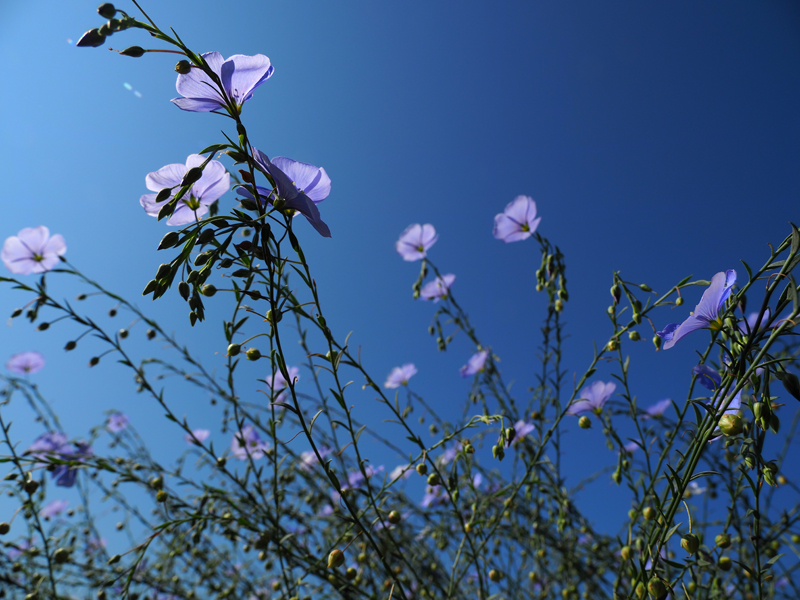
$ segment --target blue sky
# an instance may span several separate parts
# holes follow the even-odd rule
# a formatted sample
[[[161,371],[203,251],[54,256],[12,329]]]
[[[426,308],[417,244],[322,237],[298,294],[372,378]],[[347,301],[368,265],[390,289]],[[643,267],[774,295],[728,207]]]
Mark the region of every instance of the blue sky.
[[[410,298],[417,267],[398,258],[393,242],[409,223],[433,223],[441,238],[429,254],[441,270],[457,274],[454,291],[483,338],[502,359],[503,376],[522,391],[532,384],[545,301],[533,290],[540,257],[532,242],[505,245],[491,238],[492,218],[519,193],[534,197],[542,220],[539,231],[565,252],[570,292],[566,362],[570,380],[590,363],[593,342],[604,343],[611,330],[605,317],[612,271],[662,292],[688,274],[707,279],[719,271],[765,260],[768,242],[778,243],[800,219],[800,6],[794,2],[346,2],[240,2],[223,9],[219,3],[171,1],[143,5],[161,27],[172,26],[195,51],[269,55],[276,72],[245,106],[244,119],[260,150],[325,167],[333,182],[332,195],[319,207],[334,236],[323,240],[301,222],[300,230],[333,330],[343,337],[350,330],[368,368],[379,381],[396,365],[414,361],[420,368],[412,387],[436,407],[460,406],[469,386],[457,373],[474,349],[462,338],[441,355],[426,330],[434,308]],[[107,51],[135,44],[157,48],[143,32],[118,33],[97,50],[73,46],[83,31],[101,24],[94,1],[3,3],[0,36],[6,94],[0,95],[0,164],[4,177],[2,238],[41,223],[66,237],[69,260],[91,277],[150,311],[213,365],[223,351],[219,310],[202,327],[189,330],[185,305],[175,294],[154,304],[138,296],[164,258],[154,251],[166,228],[138,206],[146,174],[220,140],[220,128],[232,132],[226,118],[182,112],[169,102],[175,94],[174,54],[150,54],[135,60]],[[109,361],[90,371],[91,342],[65,355],[68,326],[39,334],[20,320],[0,332],[0,358],[31,348],[43,352],[49,364],[35,379],[55,403],[71,435],[80,436],[112,406],[129,413],[134,424],[148,429],[157,450],[170,451],[170,425],[151,425],[154,407],[135,393],[128,374]],[[691,342],[658,354],[647,341],[629,345],[635,391],[644,406],[670,395],[682,402],[695,360]],[[604,453],[601,433],[574,430],[566,460],[579,477],[615,460]],[[207,398],[175,397],[178,413],[211,420]],[[14,433],[27,445],[39,432],[35,424],[18,420]],[[0,314],[9,314],[22,300],[4,291],[0,298]],[[52,284],[67,298],[79,293],[73,283]],[[353,391],[353,401],[369,411],[371,398]],[[683,320],[702,290],[688,291]],[[112,305],[97,301],[85,307],[103,315]],[[124,318],[99,317],[112,328],[124,327]],[[223,210],[233,205],[233,193],[223,197]]]

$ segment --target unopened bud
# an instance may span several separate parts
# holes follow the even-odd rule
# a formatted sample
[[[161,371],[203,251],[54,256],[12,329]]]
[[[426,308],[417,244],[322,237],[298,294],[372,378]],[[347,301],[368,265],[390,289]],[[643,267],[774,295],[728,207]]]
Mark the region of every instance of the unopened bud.
[[[388,521],[392,524],[396,524],[400,523],[401,519],[401,516],[399,512],[395,510],[394,510],[389,513],[388,517]]]
[[[282,319],[282,312],[278,310],[275,311],[269,310],[266,316],[268,322],[275,324],[279,323]]]
[[[227,351],[227,356],[233,357],[239,354],[241,349],[241,345],[234,343],[233,343],[228,346]]]
[[[256,348],[249,348],[246,352],[246,357],[248,360],[253,361],[257,360],[261,358],[261,354],[259,350]]]
[[[416,470],[419,475],[424,476],[426,475],[428,470],[427,465],[428,464],[422,463],[421,463],[417,465]]]
[[[666,587],[662,581],[658,577],[653,577],[649,582],[647,587],[649,592],[651,596],[657,600],[661,600],[661,599],[666,597],[667,593]]]
[[[168,496],[167,492],[163,490],[159,490],[156,495],[156,501],[160,503],[163,503],[167,501],[168,497]]]
[[[21,315],[24,309],[18,308],[12,312],[11,317],[12,319],[17,317]]]
[[[729,534],[723,533],[716,536],[715,541],[716,545],[720,548],[725,549],[731,546],[731,539]]]
[[[728,556],[724,556],[719,559],[718,563],[718,567],[723,571],[729,571],[732,567],[732,561]]]
[[[207,284],[203,286],[202,290],[201,290],[203,295],[207,297],[211,297],[215,295],[217,291],[217,288],[212,284]]]
[[[644,519],[649,521],[653,520],[656,516],[656,510],[651,507],[646,507],[642,512]]]
[[[435,486],[439,485],[441,481],[441,479],[438,473],[431,473],[428,477],[427,481],[428,485]]]
[[[659,335],[654,335],[652,341],[656,349],[656,350],[660,350],[662,343],[662,339]]]
[[[105,36],[100,34],[98,29],[96,28],[90,30],[83,34],[83,35],[76,44],[77,47],[99,47],[105,42]]]
[[[175,66],[174,70],[178,73],[184,75],[188,74],[191,70],[192,66],[188,60],[180,60]]]
[[[97,13],[101,16],[106,19],[110,19],[114,17],[116,13],[116,9],[112,3],[102,3],[97,9]]]
[[[69,341],[65,346],[65,351],[70,351],[74,349],[75,349],[76,345],[77,345],[75,341]]]
[[[147,338],[151,340],[156,337],[156,331],[152,329],[148,329],[146,333]]]
[[[165,263],[160,265],[157,271],[155,278],[157,280],[164,279],[168,277],[171,271],[171,265]]]
[[[28,479],[23,486],[25,491],[29,494],[33,494],[37,491],[39,487],[39,482],[33,479]]]
[[[137,58],[142,56],[146,51],[142,48],[138,46],[131,46],[119,52],[122,55]]]
[[[199,181],[202,176],[203,170],[199,167],[192,167],[187,171],[183,177],[181,185],[186,186],[192,185],[198,181]]]
[[[578,423],[580,427],[584,429],[588,429],[592,427],[591,420],[586,416],[581,416]]]
[[[6,535],[10,530],[10,524],[7,522],[0,522],[0,535]]]
[[[492,569],[489,573],[489,579],[493,582],[498,582],[502,580],[503,576],[502,572],[501,571],[496,569]]]
[[[188,300],[190,293],[190,287],[188,283],[184,281],[181,281],[178,286],[178,290],[179,294],[184,300]]]
[[[619,285],[613,284],[610,290],[614,303],[614,304],[618,304],[621,298],[622,291]]]
[[[621,548],[620,553],[621,558],[625,561],[629,560],[632,552],[631,547],[626,545]]]
[[[640,284],[639,287],[640,290],[643,291],[647,293],[652,292],[652,290],[648,285],[644,284]]]
[[[64,548],[59,548],[53,553],[53,558],[56,563],[63,564],[69,560],[69,551]]]
[[[631,341],[639,341],[641,338],[639,333],[635,330],[632,330],[628,332],[628,336]]]
[[[175,231],[170,231],[163,237],[157,249],[159,250],[171,248],[178,244],[180,240],[180,234]]]

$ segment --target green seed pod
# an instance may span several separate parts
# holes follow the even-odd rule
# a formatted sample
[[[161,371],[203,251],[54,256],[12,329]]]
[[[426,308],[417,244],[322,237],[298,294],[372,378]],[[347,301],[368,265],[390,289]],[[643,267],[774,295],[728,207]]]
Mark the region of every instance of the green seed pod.
[[[356,578],[357,574],[357,570],[353,567],[349,567],[346,571],[345,576],[347,580],[351,581]]]
[[[423,463],[421,463],[417,465],[416,470],[419,475],[424,476],[427,474],[428,470],[427,464]]]
[[[272,310],[268,310],[266,317],[268,322],[275,324],[279,323],[282,319],[282,312],[278,310],[274,312]]]
[[[97,9],[97,13],[102,17],[106,19],[110,19],[114,17],[116,13],[116,9],[112,3],[102,3]]]
[[[239,354],[241,349],[241,345],[234,343],[233,343],[228,346],[227,351],[227,356],[233,357]]]
[[[388,521],[392,524],[396,524],[400,523],[402,518],[399,512],[395,510],[394,510],[389,513],[388,517]]]
[[[656,510],[651,507],[647,507],[643,509],[642,514],[645,520],[651,521],[651,520],[655,519],[656,515]]]
[[[635,330],[632,330],[628,332],[628,336],[631,341],[639,341],[641,338],[639,333]]]
[[[632,551],[631,547],[626,545],[621,548],[620,553],[621,558],[625,561],[626,561],[630,560],[632,552]]]
[[[254,361],[260,359],[262,355],[261,355],[260,351],[256,348],[249,348],[246,352],[246,358],[251,361]]]
[[[168,496],[167,492],[163,490],[159,490],[156,495],[156,501],[160,503],[163,503],[167,501],[168,497]]]
[[[719,421],[719,428],[725,436],[735,436],[743,432],[743,424],[741,418],[735,414],[724,414]]]
[[[202,294],[207,297],[211,297],[215,295],[217,291],[217,288],[212,284],[207,284],[203,286],[202,290]]]
[[[661,599],[666,597],[667,591],[666,587],[662,581],[658,577],[653,577],[649,582],[647,587],[649,592],[651,596],[657,600],[661,600]]]
[[[646,587],[644,583],[640,581],[637,585],[635,590],[637,597],[641,600],[642,600],[647,592],[647,591]]]
[[[127,48],[120,52],[121,55],[137,58],[142,56],[146,51],[142,48],[138,46],[132,46]]]
[[[192,67],[191,63],[187,60],[181,60],[176,64],[174,69],[177,73],[185,75],[189,73]]]
[[[680,545],[689,555],[693,555],[698,549],[700,544],[698,537],[696,535],[689,533],[682,537]]]
[[[731,540],[730,535],[726,533],[722,533],[715,537],[715,541],[716,545],[720,548],[725,549],[731,546]]]
[[[503,575],[501,571],[496,569],[492,569],[489,573],[489,579],[493,582],[498,582],[502,580],[503,579]]]
[[[438,473],[431,473],[428,477],[427,481],[428,485],[435,486],[439,485],[441,481],[441,479]]]
[[[196,266],[201,266],[207,263],[212,256],[212,252],[203,252],[199,253],[195,259],[194,264]]]
[[[586,416],[581,416],[578,423],[580,428],[587,429],[591,428],[592,424],[590,419]]]
[[[684,298],[679,296],[675,301],[676,306],[681,306],[684,302]]]
[[[330,552],[328,559],[328,569],[334,569],[340,567],[345,561],[344,553],[340,549],[335,549]]]
[[[721,556],[718,562],[718,567],[723,571],[729,571],[732,567],[732,560],[726,556]]]

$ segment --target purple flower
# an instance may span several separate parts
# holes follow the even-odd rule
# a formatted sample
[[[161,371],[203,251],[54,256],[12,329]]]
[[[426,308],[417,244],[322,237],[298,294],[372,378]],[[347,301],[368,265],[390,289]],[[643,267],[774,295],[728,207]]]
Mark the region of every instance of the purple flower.
[[[65,464],[59,464],[52,473],[52,477],[56,480],[56,485],[63,487],[73,487],[75,483],[77,475],[77,468],[73,466]],[[63,460],[81,462],[86,458],[93,455],[93,450],[87,443],[77,442],[75,445],[75,450],[71,451],[68,447],[61,449],[59,458]]]
[[[598,381],[591,385],[583,388],[580,393],[579,399],[575,400],[567,409],[566,414],[574,415],[578,415],[584,412],[591,411],[596,414],[600,414],[602,408],[616,389],[616,384],[612,382],[606,383]]]
[[[448,464],[452,462],[457,456],[460,448],[456,446],[452,446],[444,451],[444,453],[439,457],[437,461],[439,465],[443,466]]]
[[[126,415],[122,413],[117,412],[110,415],[108,419],[106,427],[110,432],[114,433],[118,433],[127,427],[129,423],[129,419]]]
[[[715,392],[719,389],[722,380],[720,375],[716,370],[709,366],[704,364],[698,364],[692,370],[693,374],[697,376],[697,382],[710,390]],[[731,401],[724,414],[733,414],[737,412],[741,406],[741,391],[739,391]],[[715,430],[712,435],[709,441],[715,439],[721,435],[720,430]],[[716,403],[715,408],[719,409],[724,404],[725,400],[723,399]]]
[[[19,353],[12,356],[6,364],[6,368],[10,371],[17,374],[30,374],[35,373],[42,369],[45,363],[43,356],[39,353],[34,351]]]
[[[68,500],[54,500],[44,507],[42,509],[40,512],[41,517],[47,520],[54,517],[59,515],[65,510],[68,505]]]
[[[199,180],[195,182],[177,204],[174,211],[168,220],[167,225],[175,226],[186,225],[197,221],[209,211],[209,206],[230,189],[230,176],[219,161],[212,160],[205,167]],[[185,165],[177,163],[164,166],[157,171],[149,173],[146,177],[146,187],[156,193],[141,195],[140,204],[148,215],[157,217],[161,208],[174,197],[174,193],[180,188],[184,176],[189,169],[199,167],[205,162],[206,158],[198,154],[193,154],[188,157]],[[165,188],[175,188],[164,202],[156,202],[156,194]]]
[[[393,469],[390,473],[388,477],[391,482],[400,478],[405,479],[409,478],[411,475],[413,470],[409,464],[399,465]]]
[[[483,371],[489,354],[488,348],[480,351],[472,356],[468,361],[468,363],[462,367],[459,372],[462,378],[465,378],[476,374]]]
[[[640,449],[641,447],[638,441],[631,441],[622,448],[627,452],[631,454]]]
[[[388,376],[386,381],[384,384],[384,388],[393,389],[400,387],[402,385],[407,385],[409,379],[418,372],[414,364],[412,363],[408,363],[399,367],[395,367]]]
[[[529,433],[533,432],[536,428],[533,423],[528,423],[524,420],[520,420],[515,423],[514,428],[515,432],[514,439],[507,445],[516,444],[525,438]]]
[[[683,337],[692,332],[702,328],[708,328],[714,331],[719,331],[722,327],[721,315],[724,311],[724,304],[731,293],[731,288],[736,280],[736,270],[730,270],[715,274],[710,285],[703,294],[699,303],[689,317],[681,324],[670,323],[661,331],[657,332],[658,336],[665,340],[663,347],[665,350],[670,348]]]
[[[420,292],[421,297],[425,300],[432,300],[436,303],[441,299],[445,299],[448,297],[450,288],[455,280],[456,276],[453,274],[446,274],[441,277],[437,277],[434,281],[430,282],[423,286]]]
[[[433,507],[447,503],[447,498],[442,486],[436,485],[438,486],[426,486],[426,492],[420,504],[423,508]]]
[[[658,417],[662,416],[666,410],[670,407],[672,403],[671,399],[664,399],[651,406],[647,408],[641,416],[642,420],[646,420],[651,418]]]
[[[59,257],[66,252],[66,244],[61,234],[50,236],[48,227],[40,226],[33,228],[25,228],[18,232],[17,236],[11,236],[5,240],[0,257],[5,265],[12,273],[25,275],[33,273],[42,273],[52,270],[59,262]]]
[[[39,436],[27,450],[26,453],[38,458],[45,458],[52,455],[56,455],[65,450],[69,450],[68,439],[65,434],[55,431],[50,431]]]
[[[415,261],[426,257],[426,251],[432,247],[438,239],[435,229],[431,224],[412,224],[401,234],[399,239],[396,243],[396,249],[403,259],[407,261]]]
[[[245,425],[240,432],[235,433],[231,445],[231,452],[238,460],[247,460],[248,455],[254,460],[261,459],[270,448],[269,442],[262,441],[256,429],[251,425]]]
[[[347,483],[342,486],[342,489],[354,488],[359,486],[363,482],[365,481],[364,473],[360,471],[354,471],[347,474]],[[384,471],[384,466],[380,466],[377,468],[372,467],[371,465],[367,465],[364,470],[368,479],[377,473]]]
[[[185,435],[186,442],[192,445],[198,445],[207,439],[210,435],[210,431],[205,429],[195,429],[190,433]]]
[[[225,60],[217,51],[201,54],[209,67],[220,79],[226,96],[235,104],[236,111],[240,113],[242,104],[251,98],[253,91],[273,74],[274,69],[266,56],[259,54],[254,56],[234,55]],[[193,66],[188,74],[179,74],[176,84],[176,91],[184,97],[172,99],[173,103],[183,110],[194,112],[208,112],[220,109],[226,110],[226,100],[217,86],[203,70]]]
[[[288,386],[288,383],[280,371],[276,371],[272,378],[268,379],[267,382],[268,387],[272,390],[273,394],[280,392]],[[294,386],[299,378],[299,367],[288,367],[288,374]],[[274,401],[283,401],[287,394],[284,392],[277,395]]]
[[[266,155],[253,147],[252,152],[257,164],[263,171],[271,176],[275,186],[272,191],[257,185],[256,187],[260,200],[272,204],[277,201],[276,197],[284,202],[281,209],[290,209],[304,215],[311,225],[324,237],[332,237],[329,228],[322,220],[319,210],[316,205],[327,197],[330,191],[330,179],[324,169],[278,156],[273,163]],[[236,190],[244,196],[255,201],[255,195],[243,185]]]
[[[300,469],[307,472],[311,470],[319,461],[319,460],[313,450],[301,452],[300,459]],[[319,456],[324,459],[329,454],[332,452],[329,448],[322,446],[318,448]]]
[[[753,312],[748,315],[745,320],[746,322],[746,327],[740,324],[739,328],[744,333],[751,332],[749,333],[754,333],[763,329],[769,321],[771,317],[771,312],[770,308],[766,308],[760,322],[757,324],[760,326],[756,330],[756,326],[760,312]]]
[[[531,197],[520,195],[507,205],[502,213],[495,216],[493,233],[494,237],[507,243],[525,240],[533,234],[537,228],[541,218],[536,218],[536,205]]]

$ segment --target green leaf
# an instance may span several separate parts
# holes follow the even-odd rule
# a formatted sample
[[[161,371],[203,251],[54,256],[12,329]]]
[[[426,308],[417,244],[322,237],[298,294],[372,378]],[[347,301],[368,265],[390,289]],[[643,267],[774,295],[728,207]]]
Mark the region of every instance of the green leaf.
[[[748,279],[752,281],[752,270],[749,266],[744,260],[740,260],[740,261],[744,266],[748,274]]]
[[[787,371],[776,372],[775,377],[781,381],[786,391],[800,402],[800,381],[796,375]]]
[[[324,409],[320,409],[314,416],[311,420],[308,428],[310,433],[316,420],[319,416],[321,414],[324,412]]]
[[[790,222],[791,230],[792,228],[791,239],[791,247],[790,252],[793,254],[797,254],[800,249],[800,232],[794,224]]]
[[[213,144],[200,151],[199,154],[205,154],[210,152],[215,153],[221,150],[231,147],[229,144]]]

